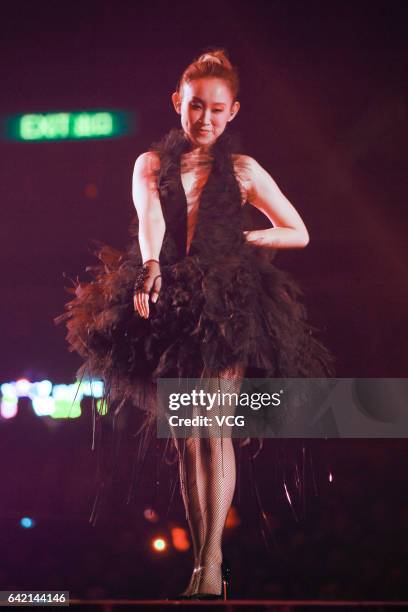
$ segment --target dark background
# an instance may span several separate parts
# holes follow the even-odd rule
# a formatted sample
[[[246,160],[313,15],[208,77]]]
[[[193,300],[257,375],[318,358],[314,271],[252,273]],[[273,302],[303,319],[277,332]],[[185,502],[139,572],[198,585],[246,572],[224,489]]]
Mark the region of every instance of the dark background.
[[[231,127],[241,134],[246,150],[266,168],[303,217],[312,238],[307,249],[279,252],[275,263],[292,272],[303,287],[310,317],[336,356],[338,377],[405,377],[407,372],[407,230],[406,183],[407,101],[405,85],[407,72],[406,3],[400,1],[218,1],[213,3],[103,0],[72,3],[15,2],[2,6],[0,53],[0,120],[17,113],[119,108],[136,113],[136,130],[132,136],[102,141],[27,143],[0,140],[1,252],[1,383],[24,376],[34,380],[49,379],[55,382],[73,382],[80,360],[66,351],[63,327],[54,327],[53,318],[63,311],[69,277],[86,279],[85,267],[92,262],[92,237],[122,249],[128,242],[127,227],[134,210],[131,198],[131,176],[135,158],[178,121],[169,100],[182,71],[193,58],[210,46],[225,47],[242,74],[241,111]],[[317,522],[296,523],[288,508],[282,511],[287,560],[276,550],[268,557],[260,539],[252,551],[252,582],[236,585],[237,595],[338,596],[402,596],[405,583],[398,555],[404,556],[402,533],[407,524],[407,505],[402,502],[406,447],[404,441],[342,441],[330,441],[328,455],[336,459],[340,485],[320,502]],[[86,432],[81,439],[75,426],[62,425],[57,432],[66,445],[54,442],[49,428],[41,453],[26,442],[34,425],[11,424],[18,442],[10,446],[10,431],[0,424],[2,464],[11,468],[3,477],[3,535],[12,533],[15,518],[33,508],[40,518],[37,531],[19,533],[18,558],[0,569],[0,584],[45,588],[46,558],[35,574],[32,555],[41,540],[49,543],[48,562],[55,562],[60,534],[72,532],[71,547],[61,540],[64,553],[53,583],[86,595],[99,575],[107,594],[139,596],[142,581],[148,595],[151,584],[164,582],[165,569],[156,581],[142,572],[121,582],[119,570],[106,580],[116,555],[140,565],[144,550],[135,534],[144,529],[137,510],[121,523],[127,537],[106,526],[99,538],[86,524],[92,489],[93,462]],[[325,551],[313,565],[309,557],[323,521],[330,522],[319,540]],[[244,539],[257,526],[248,520],[236,541],[245,555]],[[267,226],[268,221],[253,213],[254,227]],[[263,458],[265,470],[274,456],[266,448]],[[94,555],[90,561],[81,547],[85,540]],[[102,534],[106,555],[101,563]],[[271,496],[269,507],[279,511]]]

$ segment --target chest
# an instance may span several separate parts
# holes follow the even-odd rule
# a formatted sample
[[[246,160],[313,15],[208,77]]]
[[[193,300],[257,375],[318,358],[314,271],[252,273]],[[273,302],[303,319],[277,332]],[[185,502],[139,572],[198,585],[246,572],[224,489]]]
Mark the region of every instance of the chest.
[[[211,168],[196,168],[185,171],[182,171],[180,177],[187,204],[187,212],[188,214],[196,212],[202,192],[208,180]]]
[[[206,166],[192,169],[181,171],[180,178],[187,205],[187,214],[192,216],[196,215],[201,195],[208,181],[211,171],[211,167]],[[239,188],[241,198],[241,207],[248,201],[250,184],[246,176],[234,164],[234,173],[237,184]]]

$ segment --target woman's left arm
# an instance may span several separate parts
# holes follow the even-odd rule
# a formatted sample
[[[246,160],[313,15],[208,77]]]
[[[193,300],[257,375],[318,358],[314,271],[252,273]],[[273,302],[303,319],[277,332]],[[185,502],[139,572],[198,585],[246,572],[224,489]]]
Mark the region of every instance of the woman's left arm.
[[[245,165],[249,171],[250,185],[248,196],[249,203],[257,208],[266,215],[274,227],[261,230],[253,230],[244,232],[248,243],[269,248],[304,248],[309,242],[309,235],[306,227],[301,217],[295,208],[282,192],[270,174],[252,157],[245,156]]]

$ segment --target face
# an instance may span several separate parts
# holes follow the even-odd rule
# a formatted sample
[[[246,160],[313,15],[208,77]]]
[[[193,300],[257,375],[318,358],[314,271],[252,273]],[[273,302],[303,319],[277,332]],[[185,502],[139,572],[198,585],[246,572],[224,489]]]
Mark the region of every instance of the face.
[[[172,96],[174,107],[181,117],[181,125],[186,135],[195,147],[211,146],[224,131],[227,125],[235,116],[239,109],[239,101],[234,101],[228,83],[222,79],[213,77],[205,77],[183,84],[180,93],[176,92]]]

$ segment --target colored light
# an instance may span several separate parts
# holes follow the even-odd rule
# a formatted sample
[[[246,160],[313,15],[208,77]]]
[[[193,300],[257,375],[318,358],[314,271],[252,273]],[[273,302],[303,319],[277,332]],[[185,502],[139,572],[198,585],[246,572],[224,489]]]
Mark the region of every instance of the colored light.
[[[81,111],[79,112],[66,112],[32,113],[9,117],[6,124],[8,138],[26,142],[64,140],[71,140],[95,138],[110,138],[120,136],[131,132],[132,115],[121,111]]]
[[[230,529],[238,527],[240,525],[241,521],[240,517],[237,510],[234,506],[231,506],[228,512],[226,520],[225,527],[226,529]]]
[[[20,525],[24,528],[31,528],[35,526],[35,521],[29,517],[23,517],[20,521]]]
[[[15,383],[3,383],[0,388],[2,394],[4,398],[16,398],[17,396],[15,388]]]
[[[104,391],[103,380],[84,380],[71,384],[58,384],[53,386],[51,381],[45,380],[33,382],[23,378],[18,380],[1,384],[0,388],[2,396],[0,407],[0,415],[4,418],[13,418],[17,413],[17,403],[19,397],[28,397],[32,400],[34,412],[39,416],[49,415],[56,419],[63,418],[78,418],[81,414],[81,401],[84,396],[96,398],[96,408],[100,414],[107,414],[107,403],[103,397]]]
[[[159,552],[163,552],[167,547],[167,545],[166,541],[162,538],[155,538],[152,543],[153,549]]]
[[[175,549],[182,552],[188,551],[190,547],[190,543],[187,532],[184,528],[176,527],[171,529],[172,542]]]
[[[16,393],[18,397],[22,397],[29,396],[30,391],[31,387],[31,382],[26,379],[20,379],[16,381],[15,385]]]
[[[53,418],[77,418],[81,413],[80,402],[82,398],[82,393],[77,393],[78,385],[70,384],[71,385],[60,384],[54,385],[52,393],[55,403],[55,409],[52,415]]]
[[[108,410],[108,405],[106,401],[106,400],[99,399],[96,401],[96,405],[98,413],[102,415],[102,416],[107,414]]]
[[[98,194],[98,190],[97,186],[93,183],[88,183],[85,187],[84,192],[86,197],[90,199],[94,199],[97,198]]]
[[[44,380],[42,381],[33,383],[30,391],[33,396],[43,397],[47,397],[51,394],[52,388],[52,383],[48,380]]]
[[[154,523],[158,522],[159,518],[158,514],[151,508],[146,508],[143,514],[145,519],[149,521]]]
[[[7,398],[3,398],[1,402],[0,412],[2,417],[5,419],[13,418],[17,414],[18,408],[16,398],[15,400]]]
[[[81,390],[82,394],[88,396],[92,396],[96,398],[101,398],[103,395],[104,386],[102,381],[98,380],[85,380],[81,382],[79,389]]]
[[[55,411],[55,402],[54,398],[50,397],[33,397],[32,400],[34,412],[39,416],[47,416],[52,415]]]

